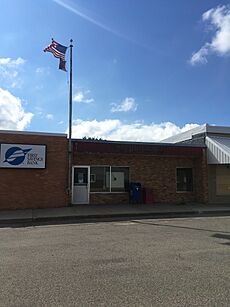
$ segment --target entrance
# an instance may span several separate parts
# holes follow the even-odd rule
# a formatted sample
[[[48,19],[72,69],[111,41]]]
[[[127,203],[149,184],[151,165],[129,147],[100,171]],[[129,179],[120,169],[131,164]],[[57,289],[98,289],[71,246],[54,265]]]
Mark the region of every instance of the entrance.
[[[89,183],[88,185],[89,179],[89,167],[87,166],[76,166],[78,167],[73,167],[73,198],[72,203],[75,204],[88,204],[89,202]]]

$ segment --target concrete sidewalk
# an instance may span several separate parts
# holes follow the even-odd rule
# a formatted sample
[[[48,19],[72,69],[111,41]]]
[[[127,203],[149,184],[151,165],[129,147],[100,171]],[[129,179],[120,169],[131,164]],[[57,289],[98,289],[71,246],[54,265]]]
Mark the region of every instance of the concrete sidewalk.
[[[30,209],[18,210],[0,211],[0,225],[20,223],[34,223],[49,222],[54,223],[60,221],[64,222],[73,221],[79,222],[88,221],[97,221],[109,219],[156,218],[164,217],[164,218],[189,216],[212,215],[230,215],[230,204],[214,204],[216,205],[208,204],[204,205],[204,204],[191,203],[191,204],[176,205],[168,204],[157,204],[149,205],[145,204],[111,205],[78,205],[70,207],[42,209]]]

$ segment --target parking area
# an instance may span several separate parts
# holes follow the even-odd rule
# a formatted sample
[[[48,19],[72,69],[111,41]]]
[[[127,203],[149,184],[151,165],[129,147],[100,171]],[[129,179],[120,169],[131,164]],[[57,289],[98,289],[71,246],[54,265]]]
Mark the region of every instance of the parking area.
[[[0,229],[0,306],[149,306],[230,306],[230,300],[230,217],[201,217],[197,218],[152,220],[138,220],[119,222],[57,225]]]

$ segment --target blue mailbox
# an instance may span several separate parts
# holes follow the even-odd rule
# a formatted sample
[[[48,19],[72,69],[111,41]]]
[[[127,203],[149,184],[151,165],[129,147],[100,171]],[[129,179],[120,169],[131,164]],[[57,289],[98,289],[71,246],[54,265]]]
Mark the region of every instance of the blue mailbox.
[[[141,203],[142,199],[142,192],[141,183],[135,182],[131,182],[130,185],[130,202],[133,203]]]

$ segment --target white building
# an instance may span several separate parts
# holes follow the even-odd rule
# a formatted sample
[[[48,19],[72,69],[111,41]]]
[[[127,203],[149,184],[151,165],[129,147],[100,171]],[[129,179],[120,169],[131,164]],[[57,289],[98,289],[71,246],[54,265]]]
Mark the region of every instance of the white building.
[[[173,136],[162,141],[166,143],[181,143],[201,145],[206,145],[207,149],[208,178],[209,200],[210,203],[225,203],[230,202],[230,127],[217,126],[213,126],[206,124],[204,124],[180,134]]]

